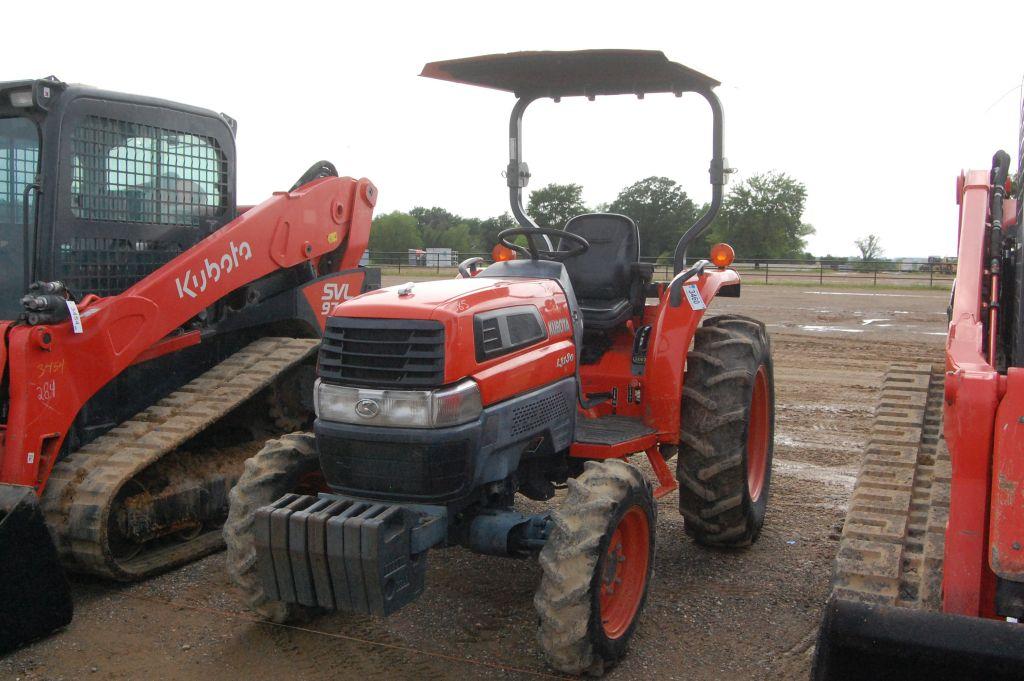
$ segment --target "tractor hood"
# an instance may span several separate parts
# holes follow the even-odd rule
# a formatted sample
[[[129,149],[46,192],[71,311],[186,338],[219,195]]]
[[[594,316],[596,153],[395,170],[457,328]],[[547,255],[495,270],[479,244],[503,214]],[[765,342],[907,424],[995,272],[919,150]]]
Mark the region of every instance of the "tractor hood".
[[[520,304],[544,297],[561,290],[556,282],[544,279],[501,279],[481,278],[456,279],[409,283],[368,292],[336,307],[331,316],[367,318],[404,319],[431,319],[439,321],[486,311],[511,304]]]
[[[443,379],[437,383],[450,384],[468,377],[482,381],[484,403],[488,404],[510,397],[514,391],[528,389],[521,382],[530,380],[531,372],[521,370],[541,356],[551,353],[571,354],[573,347],[573,327],[566,294],[556,280],[545,278],[494,278],[482,277],[410,283],[369,292],[337,305],[327,322],[325,344],[332,336],[332,328],[344,328],[358,318],[360,329],[374,329],[378,323],[383,334],[396,321],[433,321],[443,327]],[[556,366],[556,358],[553,354],[547,366],[560,378],[565,376],[571,363]],[[511,332],[502,333],[496,327],[512,324],[512,317],[517,318],[515,338]],[[500,381],[487,380],[496,373],[511,372]]]

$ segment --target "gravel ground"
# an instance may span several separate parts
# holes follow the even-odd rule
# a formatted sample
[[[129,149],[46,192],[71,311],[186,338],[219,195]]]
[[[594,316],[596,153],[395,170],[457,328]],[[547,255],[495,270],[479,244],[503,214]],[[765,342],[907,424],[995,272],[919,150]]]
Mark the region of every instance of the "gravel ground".
[[[660,502],[655,577],[651,594],[629,655],[607,676],[612,679],[806,678],[820,609],[825,599],[840,526],[870,423],[875,396],[889,362],[941,360],[946,294],[937,291],[849,290],[762,286],[744,288],[743,298],[715,300],[712,312],[737,312],[765,319],[773,336],[777,387],[777,429],[773,486],[765,528],[757,545],[739,553],[700,548],[684,536],[675,493]],[[0,660],[0,677],[15,679],[400,679],[529,678],[555,676],[544,664],[535,641],[536,618],[530,601],[541,576],[537,563],[479,556],[454,548],[431,553],[427,592],[420,600],[388,620],[332,614],[293,629],[256,622],[246,612],[224,574],[222,553],[141,584],[115,585],[75,577],[76,617],[68,629]]]

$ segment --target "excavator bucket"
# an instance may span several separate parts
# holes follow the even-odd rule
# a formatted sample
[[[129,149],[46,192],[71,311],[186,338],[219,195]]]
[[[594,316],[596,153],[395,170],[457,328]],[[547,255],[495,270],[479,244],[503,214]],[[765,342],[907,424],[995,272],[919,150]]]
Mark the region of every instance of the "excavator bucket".
[[[0,655],[67,625],[72,620],[73,608],[69,586],[54,544],[39,508],[34,490],[30,487],[0,484]]]
[[[989,681],[1020,679],[1024,664],[1024,625],[1012,624],[997,620],[940,613],[916,609],[869,604],[833,597],[826,607],[818,639],[812,676],[813,681],[892,680],[962,681],[966,679],[985,679]]]

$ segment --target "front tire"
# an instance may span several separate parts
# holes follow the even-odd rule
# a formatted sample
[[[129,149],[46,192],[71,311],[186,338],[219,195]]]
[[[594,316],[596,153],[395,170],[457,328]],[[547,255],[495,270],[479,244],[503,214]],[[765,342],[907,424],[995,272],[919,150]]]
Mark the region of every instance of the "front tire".
[[[764,522],[770,486],[774,433],[774,383],[770,341],[763,323],[741,316],[723,315],[707,319],[695,335],[693,350],[688,355],[681,410],[681,440],[677,465],[680,507],[686,532],[700,544],[719,547],[748,547],[758,538]]]
[[[267,442],[262,450],[245,462],[244,472],[229,494],[229,512],[223,530],[226,547],[226,564],[231,579],[243,593],[249,607],[263,617],[275,622],[284,622],[307,618],[316,611],[312,608],[268,599],[256,569],[255,528],[255,514],[258,509],[275,501],[289,492],[297,491],[320,473],[314,435],[307,433],[293,433]]]
[[[588,461],[581,476],[568,481],[569,495],[552,517],[554,528],[540,555],[543,577],[534,601],[540,620],[539,641],[551,666],[563,672],[599,674],[617,662],[626,652],[644,605],[653,570],[656,513],[651,485],[636,467],[618,459],[601,462]]]

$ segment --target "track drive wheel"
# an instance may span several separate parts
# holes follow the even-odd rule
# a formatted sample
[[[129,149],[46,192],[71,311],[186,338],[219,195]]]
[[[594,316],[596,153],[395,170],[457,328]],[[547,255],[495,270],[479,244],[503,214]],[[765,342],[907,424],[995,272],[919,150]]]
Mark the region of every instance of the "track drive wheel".
[[[762,322],[740,316],[723,315],[707,319],[696,332],[693,349],[688,355],[681,409],[681,441],[677,463],[680,509],[685,521],[685,529],[699,544],[721,547],[747,547],[757,539],[764,521],[771,479],[774,431],[774,382],[770,340]]]
[[[223,529],[226,546],[226,563],[231,580],[241,589],[250,608],[267,619],[277,622],[283,622],[307,618],[316,610],[296,604],[269,600],[266,596],[256,570],[255,528],[254,524],[256,510],[277,500],[286,493],[304,490],[320,473],[314,435],[307,433],[293,433],[268,441],[260,452],[246,461],[243,474],[230,493],[229,513]]]
[[[554,529],[539,556],[544,576],[533,601],[540,619],[539,641],[550,664],[560,671],[575,674],[586,672],[597,675],[616,663],[625,653],[644,605],[653,567],[656,513],[651,486],[637,468],[619,459],[601,462],[586,462],[582,475],[568,481],[568,496],[552,517]]]

